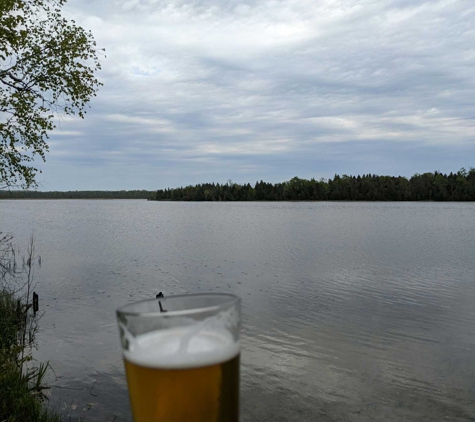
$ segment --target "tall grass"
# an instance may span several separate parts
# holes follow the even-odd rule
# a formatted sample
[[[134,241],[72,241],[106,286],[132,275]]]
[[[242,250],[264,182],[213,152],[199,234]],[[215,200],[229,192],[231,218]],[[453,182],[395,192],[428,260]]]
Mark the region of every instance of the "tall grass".
[[[17,264],[17,255],[11,243],[11,236],[4,236],[0,235],[0,422],[60,422],[61,418],[45,408],[42,403],[46,397],[43,393],[44,387],[43,383],[49,364],[41,364],[27,368],[27,363],[32,361],[31,350],[37,328],[38,315],[34,314],[31,308],[30,298],[34,284],[34,263],[39,261],[34,254],[34,238],[31,238],[26,257],[22,259],[21,265]]]

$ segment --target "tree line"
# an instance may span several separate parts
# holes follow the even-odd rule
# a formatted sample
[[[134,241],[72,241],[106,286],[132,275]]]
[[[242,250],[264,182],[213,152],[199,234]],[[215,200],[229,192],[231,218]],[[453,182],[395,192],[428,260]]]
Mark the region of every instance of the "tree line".
[[[308,180],[295,177],[286,182],[273,184],[262,181],[256,182],[254,186],[250,184],[239,184],[229,181],[225,184],[209,183],[170,189],[159,190],[149,199],[160,201],[166,200],[177,201],[261,201],[312,200],[385,201],[475,201],[475,167],[467,171],[463,168],[455,173],[445,174],[437,171],[433,173],[415,174],[409,179],[401,176],[396,177],[367,174],[361,176],[335,175],[332,179]]]
[[[9,191],[5,190],[0,192],[0,199],[149,199],[155,195],[155,191],[139,190],[105,191],[56,191],[44,192],[27,190]]]

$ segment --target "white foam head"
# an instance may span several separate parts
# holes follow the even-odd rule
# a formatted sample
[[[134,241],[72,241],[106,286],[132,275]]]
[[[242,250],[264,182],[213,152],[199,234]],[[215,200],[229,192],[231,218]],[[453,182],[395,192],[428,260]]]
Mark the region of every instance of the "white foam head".
[[[182,327],[178,328],[171,328],[139,335],[130,344],[128,350],[124,350],[124,355],[127,360],[138,365],[163,369],[182,369],[207,366],[221,363],[230,360],[238,354],[240,347],[239,342],[235,340],[230,332],[224,329],[196,329],[196,327]]]

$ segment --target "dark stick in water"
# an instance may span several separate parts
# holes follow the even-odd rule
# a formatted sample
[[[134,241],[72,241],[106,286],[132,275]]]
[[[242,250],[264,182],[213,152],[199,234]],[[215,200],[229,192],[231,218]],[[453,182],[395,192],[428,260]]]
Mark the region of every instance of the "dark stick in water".
[[[164,298],[164,296],[162,292],[159,292],[156,296],[157,299],[162,298]],[[159,305],[161,313],[162,312],[167,312],[167,310],[163,309],[161,302],[162,301],[159,301]]]

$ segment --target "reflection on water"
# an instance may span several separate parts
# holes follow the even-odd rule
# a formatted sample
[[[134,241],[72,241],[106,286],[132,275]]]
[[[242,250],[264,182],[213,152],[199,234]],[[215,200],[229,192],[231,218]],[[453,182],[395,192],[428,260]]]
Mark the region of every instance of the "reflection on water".
[[[51,375],[51,403],[74,421],[129,421],[128,404],[114,311],[122,303],[155,296],[160,290],[167,294],[210,291],[235,293],[243,298],[242,421],[432,421],[437,420],[474,421],[475,404],[475,204],[441,203],[156,203],[142,201],[1,201],[1,230],[14,232],[18,242],[25,242],[33,228],[44,264],[38,275],[41,307],[47,311],[40,325],[38,360],[50,360],[56,375]]]

